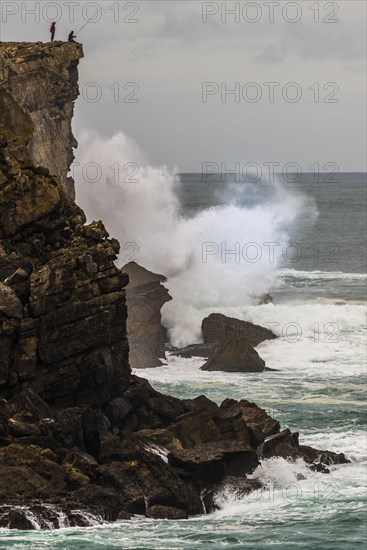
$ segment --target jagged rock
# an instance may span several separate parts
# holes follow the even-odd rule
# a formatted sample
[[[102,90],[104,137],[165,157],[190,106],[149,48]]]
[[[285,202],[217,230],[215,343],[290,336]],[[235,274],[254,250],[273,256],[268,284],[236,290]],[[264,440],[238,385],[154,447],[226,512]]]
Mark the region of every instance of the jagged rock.
[[[184,358],[199,357],[203,357],[208,358],[213,352],[215,348],[214,344],[194,344],[178,349],[170,350],[171,355],[175,356],[179,356]]]
[[[202,370],[211,371],[238,372],[263,372],[265,369],[265,361],[263,361],[255,349],[250,346],[247,342],[238,338],[238,336],[234,336],[222,345],[217,347],[206,363],[201,368]]]
[[[152,445],[159,446],[162,453],[165,451],[174,451],[180,449],[182,449],[182,445],[179,439],[175,437],[173,433],[166,429],[158,428],[160,429],[146,429],[140,430],[136,432],[136,437],[138,437],[147,443],[148,447]]]
[[[316,462],[321,463],[326,465],[341,464],[349,463],[351,460],[347,459],[344,453],[338,453],[330,451],[324,450],[325,451],[315,449],[311,447],[303,445],[299,445],[299,450],[302,457],[305,461],[309,463]]]
[[[147,506],[160,505],[184,509],[188,513],[198,513],[201,509],[201,504],[199,496],[190,485],[181,480],[176,471],[157,456],[137,449],[133,449],[123,454],[119,461],[110,462],[99,467],[95,473],[102,486],[117,490],[123,503],[123,508],[130,513],[144,513]]]
[[[8,318],[21,319],[23,318],[23,308],[21,303],[14,291],[4,284],[0,283],[0,316],[2,315]]]
[[[145,513],[146,517],[153,519],[170,519],[172,520],[187,519],[188,517],[187,513],[183,510],[176,508],[158,505],[153,506],[148,508]]]
[[[221,405],[220,409],[227,412],[240,415],[244,421],[251,435],[253,443],[256,446],[264,441],[264,439],[279,432],[280,428],[279,422],[266,413],[266,411],[255,404],[246,400],[242,400],[238,402],[227,398]]]
[[[146,368],[160,366],[165,358],[165,342],[164,331],[161,324],[161,309],[164,303],[172,299],[167,290],[161,283],[166,281],[166,277],[151,272],[140,266],[135,262],[131,262],[122,267],[122,271],[129,275],[129,283],[127,287],[126,297],[129,312],[127,324],[127,329],[130,352],[129,358],[132,368]]]
[[[234,336],[248,343],[250,346],[255,347],[264,340],[277,338],[270,330],[269,330],[261,326],[253,324],[249,322],[237,319],[228,317],[222,314],[216,313],[212,313],[202,321],[202,331],[205,344],[212,344],[216,346],[225,343]]]
[[[287,429],[273,435],[268,436],[265,440],[263,445],[262,454],[266,459],[272,456],[279,456],[285,458],[285,459],[290,458],[294,459],[299,455],[298,448],[296,443],[292,437],[291,431],[287,427]]]
[[[203,444],[190,449],[183,449],[170,452],[168,456],[169,463],[190,473],[194,480],[202,485],[209,484],[209,485],[221,483],[226,475],[237,476],[244,476],[254,470],[259,464],[258,458],[255,450],[245,444],[232,443],[224,440],[223,444],[209,443]]]
[[[330,470],[323,465],[325,464],[319,463],[315,464],[311,464],[309,467],[311,471],[314,471],[319,473],[328,474],[330,473]]]
[[[26,423],[11,417],[8,421],[9,433],[17,437],[28,436],[37,436],[41,434],[40,429],[36,426],[32,424]]]

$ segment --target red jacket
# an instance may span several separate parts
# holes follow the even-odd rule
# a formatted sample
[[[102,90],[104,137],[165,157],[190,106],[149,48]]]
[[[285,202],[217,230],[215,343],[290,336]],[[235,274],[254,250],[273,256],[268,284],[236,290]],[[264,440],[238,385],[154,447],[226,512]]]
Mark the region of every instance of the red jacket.
[[[50,32],[53,33],[55,32],[55,26],[53,23],[50,28]]]

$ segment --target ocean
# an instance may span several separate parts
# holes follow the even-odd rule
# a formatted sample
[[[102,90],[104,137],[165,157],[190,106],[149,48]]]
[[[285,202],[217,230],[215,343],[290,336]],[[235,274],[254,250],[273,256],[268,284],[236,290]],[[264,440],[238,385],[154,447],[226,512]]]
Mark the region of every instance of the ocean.
[[[253,400],[291,430],[300,432],[300,443],[344,453],[352,460],[350,464],[331,466],[329,475],[311,472],[301,460],[291,463],[279,458],[265,459],[252,475],[264,481],[264,489],[241,498],[227,488],[217,495],[218,512],[180,521],[150,520],[140,517],[116,523],[46,532],[36,530],[31,532],[0,530],[0,548],[25,549],[129,549],[150,550],[246,548],[260,550],[270,547],[285,549],[341,550],[365,547],[367,502],[366,471],[367,464],[365,419],[366,361],[366,173],[337,174],[331,182],[321,174],[305,174],[294,181],[277,181],[274,187],[264,182],[238,181],[233,177],[210,176],[205,182],[201,174],[182,174],[173,186],[177,203],[175,215],[187,235],[201,235],[188,255],[182,255],[181,231],[172,231],[167,240],[179,233],[173,249],[177,252],[177,264],[167,264],[169,289],[172,283],[174,300],[165,306],[163,316],[175,344],[186,344],[198,339],[201,318],[215,311],[271,327],[280,338],[259,344],[257,350],[268,366],[278,370],[255,374],[225,373],[200,371],[202,360],[198,358],[186,359],[168,356],[166,366],[138,372],[158,390],[184,399],[203,394],[219,403],[226,398]],[[159,261],[146,254],[139,235],[131,234],[127,240],[139,244],[139,255],[135,259],[150,268],[163,268],[164,238],[160,236]],[[190,308],[184,319],[175,312],[175,299],[186,276],[189,299],[178,306]],[[101,207],[89,208],[85,196],[80,195],[81,205],[93,216],[100,213],[107,219]],[[259,292],[269,291],[274,301],[259,306]],[[115,235],[119,222],[117,217],[109,230]],[[195,249],[202,262],[194,262]],[[209,291],[202,297],[206,282]]]

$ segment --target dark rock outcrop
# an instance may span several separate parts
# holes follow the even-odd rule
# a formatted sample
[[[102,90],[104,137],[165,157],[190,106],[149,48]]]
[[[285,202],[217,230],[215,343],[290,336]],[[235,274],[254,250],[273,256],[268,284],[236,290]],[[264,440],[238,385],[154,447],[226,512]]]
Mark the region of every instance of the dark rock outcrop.
[[[204,347],[213,349],[208,360],[201,368],[210,371],[241,372],[262,372],[266,370],[265,363],[254,348],[260,343],[267,339],[273,339],[277,337],[269,330],[261,326],[245,321],[234,318],[230,318],[222,314],[213,313],[203,320],[202,325],[202,331],[204,342]]]
[[[262,360],[256,350],[245,341],[234,336],[221,346],[216,348],[206,363],[201,368],[202,370],[213,371],[238,372],[263,372],[265,369],[265,361]]]
[[[122,271],[130,276],[126,292],[126,297],[129,313],[127,324],[127,331],[130,350],[130,364],[132,368],[143,368],[156,367],[162,365],[162,359],[165,359],[165,335],[161,323],[161,307],[168,301],[172,299],[163,283],[167,279],[162,275],[154,274],[133,261],[123,266]]]
[[[202,321],[202,331],[203,343],[193,344],[180,349],[170,349],[170,354],[186,358],[197,357],[204,357],[209,360],[202,366],[202,370],[234,372],[261,372],[266,370],[265,363],[254,348],[264,340],[277,338],[271,331],[261,326],[217,313],[212,313]]]
[[[196,357],[204,357],[209,359],[200,369],[210,371],[239,372],[262,372],[267,369],[263,360],[254,347],[266,339],[272,339],[277,338],[271,331],[261,326],[234,318],[230,318],[222,314],[214,313],[203,319],[202,326],[203,343],[190,345],[184,348],[170,350],[171,354],[185,358]]]
[[[217,346],[221,344],[225,344],[228,340],[234,337],[244,341],[253,347],[255,347],[265,340],[276,338],[275,334],[271,331],[261,326],[253,324],[249,322],[233,318],[228,317],[222,314],[216,313],[212,313],[202,321],[202,329],[203,339],[205,344]]]

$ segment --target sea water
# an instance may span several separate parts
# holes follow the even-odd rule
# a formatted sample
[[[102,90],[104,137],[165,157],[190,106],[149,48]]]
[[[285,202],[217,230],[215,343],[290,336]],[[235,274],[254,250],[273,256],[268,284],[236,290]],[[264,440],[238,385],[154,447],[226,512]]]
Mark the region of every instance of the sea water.
[[[268,366],[277,370],[253,374],[207,372],[199,370],[204,361],[199,358],[184,359],[168,355],[166,365],[136,373],[146,377],[157,390],[182,398],[191,398],[202,394],[219,403],[227,397],[252,400],[281,422],[282,427],[300,432],[300,442],[317,448],[343,452],[351,459],[351,464],[330,466],[330,475],[311,472],[302,460],[291,463],[279,458],[264,459],[252,476],[263,481],[264,488],[244,497],[224,488],[217,496],[218,512],[178,521],[154,520],[136,517],[131,521],[46,532],[0,531],[0,548],[26,549],[187,549],[264,548],[339,550],[366,547],[366,474],[365,387],[366,313],[365,302],[366,174],[338,174],[338,182],[315,181],[315,174],[307,174],[296,182],[282,182],[282,188],[288,193],[302,197],[302,207],[293,221],[287,225],[287,256],[279,258],[269,291],[274,302],[259,306],[256,297],[228,301],[222,293],[224,306],[217,302],[213,308],[205,302],[192,304],[193,328],[185,319],[186,341],[198,333],[197,322],[213,311],[272,327],[278,338],[258,345],[257,350]],[[205,182],[200,174],[184,174],[176,188],[182,218],[189,223],[206,211],[219,211],[235,201],[246,213],[267,201],[270,191],[262,182],[256,187],[247,182],[209,180]],[[246,235],[235,235],[227,247],[235,242],[246,243]],[[251,265],[243,267],[247,277],[251,278]],[[235,256],[228,256],[230,262],[237,263]],[[169,322],[172,317],[170,311],[166,316]]]

